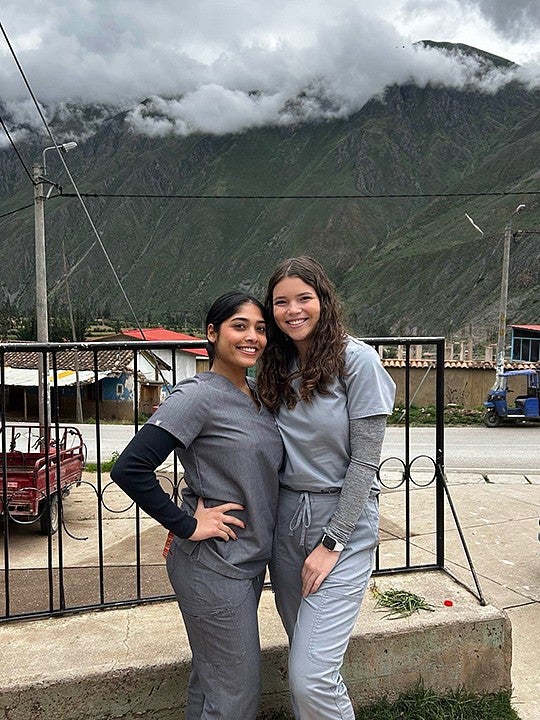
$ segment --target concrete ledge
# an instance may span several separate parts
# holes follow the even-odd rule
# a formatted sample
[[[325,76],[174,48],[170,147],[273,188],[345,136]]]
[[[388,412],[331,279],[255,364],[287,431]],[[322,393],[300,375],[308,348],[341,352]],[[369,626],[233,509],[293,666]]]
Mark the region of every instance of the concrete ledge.
[[[0,716],[12,720],[128,720],[178,720],[184,701],[189,669],[189,649],[176,603],[166,603],[45,620],[13,623],[0,626],[2,665],[0,673]],[[386,695],[392,698],[420,681],[438,691],[463,687],[482,694],[511,688],[511,625],[506,615],[492,606],[481,607],[475,598],[442,573],[432,572],[377,578],[377,585],[383,590],[393,586],[420,594],[435,606],[435,612],[420,612],[407,619],[391,620],[375,609],[374,597],[368,591],[343,669],[351,695],[357,705],[366,705]],[[263,592],[260,615],[264,682],[261,717],[271,710],[288,707],[286,638],[274,608],[272,592]],[[452,599],[452,607],[443,606],[444,599]]]

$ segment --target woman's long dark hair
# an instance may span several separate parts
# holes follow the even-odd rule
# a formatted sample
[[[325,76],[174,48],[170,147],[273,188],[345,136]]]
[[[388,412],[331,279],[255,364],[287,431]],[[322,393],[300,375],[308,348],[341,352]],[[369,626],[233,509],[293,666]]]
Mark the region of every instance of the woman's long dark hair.
[[[219,328],[223,322],[234,315],[242,305],[249,303],[254,305],[260,309],[264,318],[265,316],[265,309],[262,303],[255,297],[244,292],[235,290],[226,293],[217,298],[213,303],[207,313],[205,321],[205,332],[208,333],[208,327],[211,323],[215,332],[219,334]],[[212,367],[216,356],[214,343],[207,339],[207,343],[206,347],[209,357],[209,366]]]
[[[283,402],[291,410],[299,400],[291,384],[292,378],[300,376],[299,398],[310,403],[315,392],[325,394],[328,386],[334,379],[344,375],[344,357],[346,334],[343,323],[341,306],[334,286],[321,265],[310,257],[304,256],[286,260],[278,265],[269,281],[265,302],[268,344],[262,359],[257,384],[260,397],[269,409],[275,413]],[[297,277],[314,289],[320,302],[320,316],[311,336],[307,355],[300,372],[292,373],[291,368],[297,353],[293,342],[278,328],[273,316],[273,292],[276,285],[286,277]]]

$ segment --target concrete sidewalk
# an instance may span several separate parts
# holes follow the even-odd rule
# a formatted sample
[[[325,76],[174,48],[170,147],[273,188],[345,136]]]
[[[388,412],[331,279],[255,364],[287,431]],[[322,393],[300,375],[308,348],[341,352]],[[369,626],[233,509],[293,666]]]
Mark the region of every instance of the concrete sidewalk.
[[[437,609],[434,613],[420,613],[406,620],[388,621],[375,609],[373,595],[367,594],[344,670],[353,695],[363,705],[389,691],[395,693],[422,676],[438,690],[464,682],[483,693],[509,682],[510,642],[507,615],[512,623],[513,655],[511,672],[515,707],[522,720],[540,719],[540,544],[537,539],[540,510],[540,476],[509,475],[492,477],[459,473],[448,475],[448,483],[487,604],[484,608],[466,589],[442,572],[428,572],[377,577],[376,582],[383,589],[397,587],[421,594]],[[0,714],[15,720],[86,720],[90,718],[143,718],[157,720],[179,717],[177,706],[183,696],[187,680],[189,653],[176,604],[170,603],[36,621],[16,622],[0,626],[2,653]],[[263,596],[261,615],[265,676],[263,707],[286,706],[286,640],[276,614],[270,591]],[[414,563],[434,562],[433,488],[419,486],[411,491],[412,531],[411,558]],[[381,498],[381,557],[393,555],[398,566],[403,552],[403,489],[385,491]],[[448,570],[468,587],[474,584],[451,513],[447,510],[445,539]],[[452,607],[444,607],[444,600],[452,600]]]
[[[540,473],[533,475],[491,475],[452,473],[447,478],[450,489],[481,586],[487,602],[506,612],[511,621],[513,653],[512,668],[513,704],[522,720],[540,720],[540,544],[538,538],[540,511]],[[448,568],[457,577],[470,583],[471,576],[465,569],[466,565],[458,534],[449,518],[446,527]],[[427,547],[427,539],[417,535],[412,541],[420,549]]]

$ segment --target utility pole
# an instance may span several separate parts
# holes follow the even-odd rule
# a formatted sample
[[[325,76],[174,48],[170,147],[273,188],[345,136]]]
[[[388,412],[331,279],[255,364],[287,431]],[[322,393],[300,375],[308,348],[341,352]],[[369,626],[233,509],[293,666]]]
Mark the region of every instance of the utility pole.
[[[36,319],[37,331],[37,342],[41,344],[48,344],[48,310],[46,264],[45,231],[44,206],[45,201],[44,186],[44,168],[42,163],[37,162],[33,165],[34,195],[35,246]],[[50,404],[48,370],[47,353],[38,353],[38,405],[40,432],[41,437],[45,437],[45,428],[50,425]],[[47,400],[47,414],[45,410],[45,396]]]
[[[506,339],[507,306],[509,273],[510,247],[512,236],[512,226],[513,216],[526,207],[524,204],[520,204],[510,216],[506,224],[504,234],[503,261],[499,313],[498,332],[496,359],[496,375],[499,376],[504,372],[504,366]]]
[[[49,343],[48,320],[48,305],[44,205],[47,198],[44,191],[46,172],[45,160],[46,152],[50,150],[56,150],[66,152],[77,147],[77,143],[73,141],[62,144],[46,147],[42,152],[42,160],[33,164],[32,175],[34,186],[35,255],[35,278],[37,341],[40,345]],[[38,354],[38,405],[40,433],[43,442],[47,442],[45,429],[49,430],[51,419],[49,380],[48,357],[47,352]],[[45,412],[45,397],[47,400]]]

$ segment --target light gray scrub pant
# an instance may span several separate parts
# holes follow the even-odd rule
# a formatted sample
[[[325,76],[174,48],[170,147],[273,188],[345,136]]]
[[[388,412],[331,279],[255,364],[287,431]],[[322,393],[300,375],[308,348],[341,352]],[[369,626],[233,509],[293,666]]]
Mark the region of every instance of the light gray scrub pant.
[[[183,618],[193,656],[185,715],[185,720],[255,720],[261,693],[261,661],[257,610],[265,574],[252,579],[234,579],[217,573],[199,562],[195,553],[189,556],[173,543],[167,557],[167,569]]]
[[[303,599],[301,595],[301,571],[307,555],[319,544],[325,527],[334,513],[340,494],[300,493],[281,488],[273,554],[270,570],[277,608],[289,638],[289,678],[292,706],[297,720],[354,720],[354,712],[340,671],[349,641],[373,567],[374,554],[378,541],[379,508],[377,494],[371,494],[351,536],[335,567],[316,592]]]

